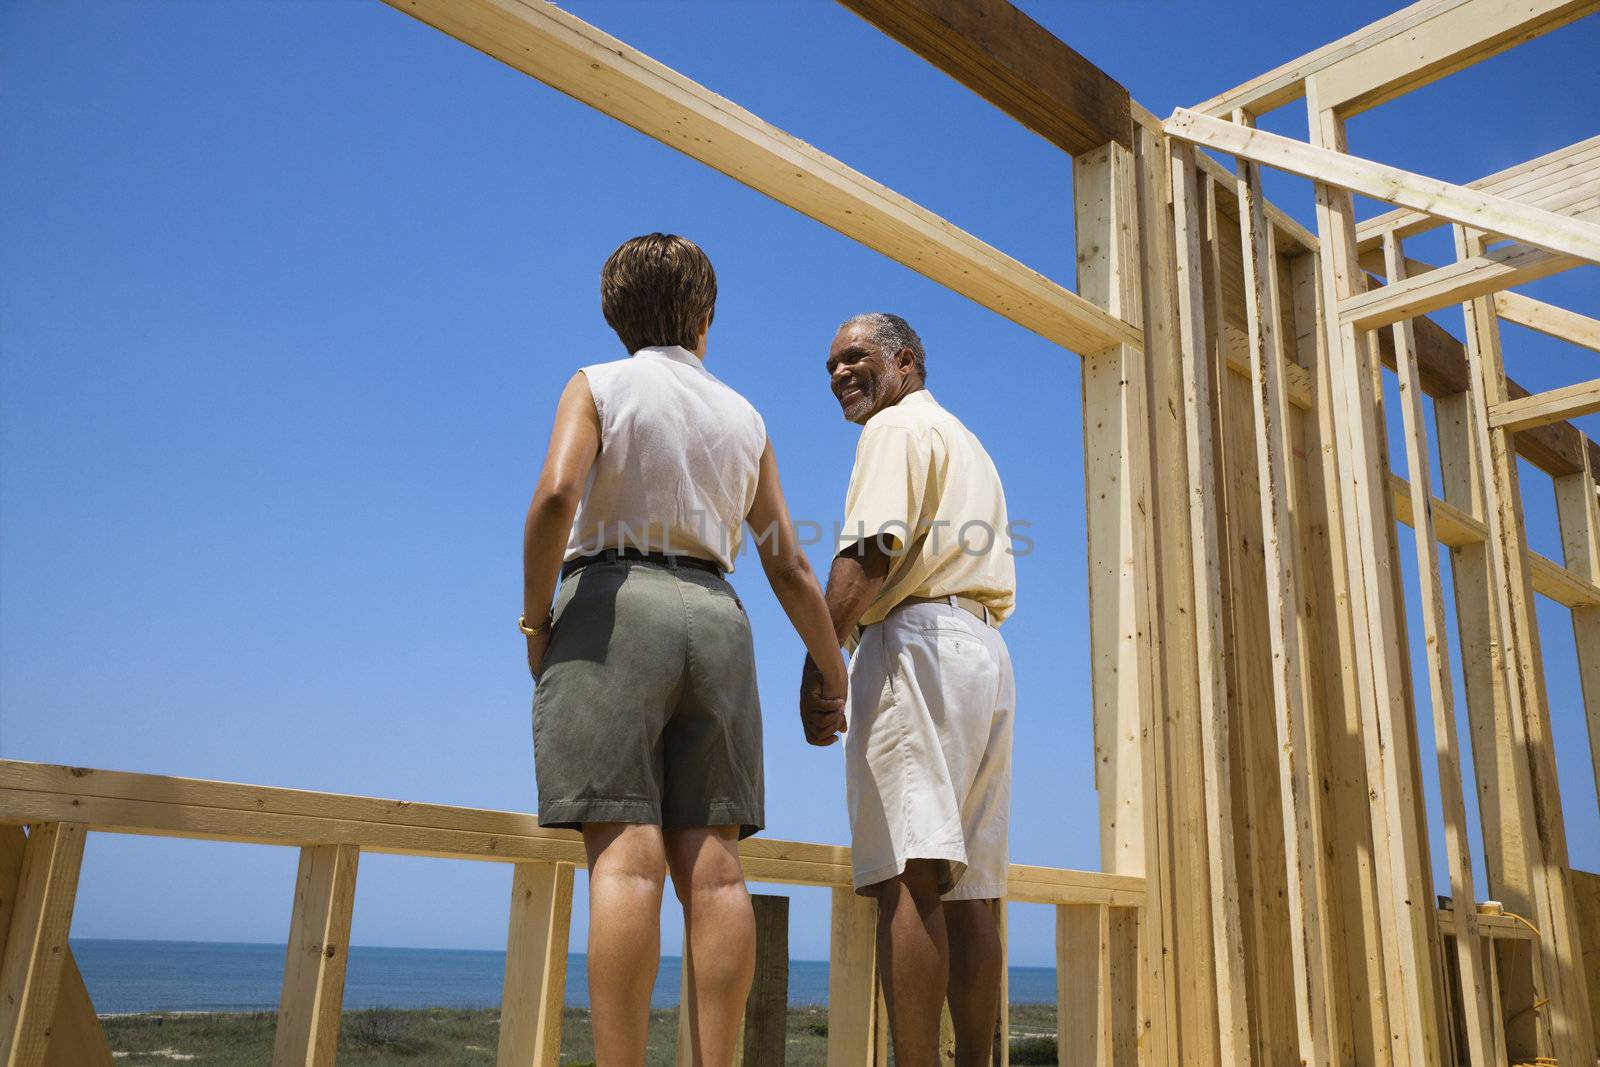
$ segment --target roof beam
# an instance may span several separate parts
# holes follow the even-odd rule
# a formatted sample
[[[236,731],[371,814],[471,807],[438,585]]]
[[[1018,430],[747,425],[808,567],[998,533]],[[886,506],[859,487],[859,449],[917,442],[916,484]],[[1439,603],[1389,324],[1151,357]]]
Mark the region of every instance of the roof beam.
[[[1323,68],[1317,75],[1320,103],[1347,116],[1372,108],[1569,23],[1600,8],[1598,0],[1470,0],[1446,5],[1411,32],[1393,34]]]
[[[887,256],[1074,352],[1094,353],[1119,344],[1142,345],[1142,332],[886,187],[544,0],[385,0],[398,9]]]
[[[1259,115],[1304,97],[1305,80],[1326,71],[1333,75],[1323,102],[1348,114],[1369,108],[1570,22],[1600,7],[1596,0],[1421,0],[1196,106],[1194,110],[1216,117],[1227,117],[1237,108]]]
[[[1132,147],[1129,91],[1006,0],[839,0],[845,6],[1048,141],[1075,155],[1112,141]]]
[[[1184,109],[1178,108],[1162,127],[1169,135],[1346,190],[1419,211],[1469,227],[1600,263],[1600,226],[1490,194]]]
[[[1600,134],[1590,138],[1469,183],[1465,187],[1502,196],[1532,206],[1574,214],[1570,193],[1577,189],[1600,189]],[[1357,225],[1358,250],[1381,249],[1383,234],[1392,229],[1400,238],[1423,232],[1443,224],[1441,220],[1425,213],[1401,208],[1375,217]]]

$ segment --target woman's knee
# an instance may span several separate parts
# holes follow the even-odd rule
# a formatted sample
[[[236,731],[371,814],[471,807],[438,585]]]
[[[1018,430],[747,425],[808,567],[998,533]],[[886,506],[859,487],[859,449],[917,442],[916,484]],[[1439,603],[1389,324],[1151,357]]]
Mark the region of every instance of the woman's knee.
[[[583,827],[591,879],[621,879],[660,889],[664,883],[667,863],[661,829],[652,825],[622,824],[590,824]]]
[[[666,846],[676,893],[682,903],[689,904],[696,898],[745,893],[745,883],[738,854],[736,833],[723,833],[719,827],[689,831],[667,831]]]

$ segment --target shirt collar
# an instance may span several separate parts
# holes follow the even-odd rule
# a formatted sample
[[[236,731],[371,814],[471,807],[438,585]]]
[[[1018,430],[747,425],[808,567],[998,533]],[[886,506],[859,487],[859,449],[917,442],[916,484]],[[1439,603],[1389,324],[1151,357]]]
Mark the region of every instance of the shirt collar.
[[[649,346],[641,349],[634,353],[634,357],[659,357],[700,369],[704,370],[703,361],[692,352],[680,346],[672,345],[670,346]]]
[[[942,408],[927,389],[923,388],[907,395],[895,404],[881,409],[863,424],[864,428],[869,428],[877,421],[890,418],[887,413],[906,407],[925,407]]]

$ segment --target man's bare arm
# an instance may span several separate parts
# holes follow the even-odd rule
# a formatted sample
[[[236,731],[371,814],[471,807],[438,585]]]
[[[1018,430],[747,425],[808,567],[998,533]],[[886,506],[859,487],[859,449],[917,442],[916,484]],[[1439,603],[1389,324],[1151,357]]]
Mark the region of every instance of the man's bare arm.
[[[892,557],[879,538],[868,538],[850,545],[836,556],[830,570],[825,596],[836,633],[841,644],[850,635],[880,591],[887,577]]]

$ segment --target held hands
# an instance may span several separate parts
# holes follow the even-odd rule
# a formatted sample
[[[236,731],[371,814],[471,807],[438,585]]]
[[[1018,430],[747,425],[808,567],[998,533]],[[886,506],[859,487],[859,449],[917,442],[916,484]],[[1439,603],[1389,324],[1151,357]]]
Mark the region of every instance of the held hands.
[[[821,747],[831,745],[839,740],[839,735],[847,731],[845,711],[845,694],[842,687],[830,688],[813,659],[807,655],[802,670],[800,697],[800,710],[802,723],[808,743]]]

